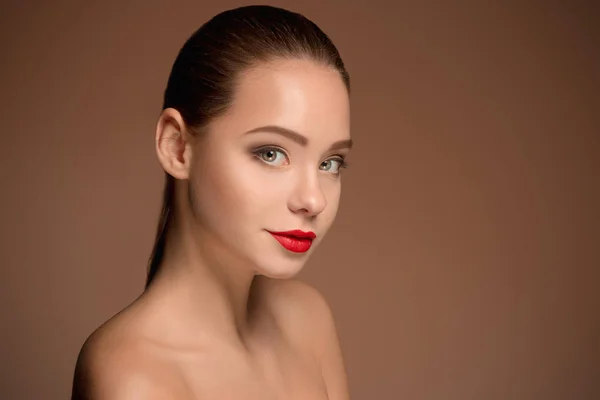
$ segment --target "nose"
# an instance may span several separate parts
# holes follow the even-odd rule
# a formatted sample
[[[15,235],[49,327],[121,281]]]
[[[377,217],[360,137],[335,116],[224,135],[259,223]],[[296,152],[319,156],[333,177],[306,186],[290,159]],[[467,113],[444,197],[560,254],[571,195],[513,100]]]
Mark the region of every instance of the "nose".
[[[318,178],[315,174],[306,174],[301,178],[300,178],[288,202],[288,206],[291,211],[297,213],[303,213],[311,217],[320,214],[325,209],[327,202],[324,194],[321,188]]]

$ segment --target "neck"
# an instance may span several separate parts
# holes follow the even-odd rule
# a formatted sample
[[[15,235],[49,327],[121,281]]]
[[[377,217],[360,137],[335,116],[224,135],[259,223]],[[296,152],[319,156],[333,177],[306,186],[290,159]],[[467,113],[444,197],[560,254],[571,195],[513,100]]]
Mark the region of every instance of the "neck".
[[[251,289],[255,276],[254,270],[249,265],[233,255],[218,239],[206,232],[194,230],[190,224],[174,223],[170,227],[167,237],[163,260],[158,272],[146,292],[156,292],[161,299],[161,303],[177,325],[182,327],[181,332],[203,332],[211,336],[228,337],[244,341],[243,337],[249,329],[249,311],[252,307]],[[181,218],[180,221],[186,221],[186,218]]]

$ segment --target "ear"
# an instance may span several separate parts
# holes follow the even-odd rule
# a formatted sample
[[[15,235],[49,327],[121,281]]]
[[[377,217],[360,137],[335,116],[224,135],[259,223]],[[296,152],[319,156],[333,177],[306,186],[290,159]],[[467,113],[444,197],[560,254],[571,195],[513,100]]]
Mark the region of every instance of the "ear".
[[[180,113],[176,110],[172,108],[166,108],[161,114],[157,123],[155,140],[156,150],[159,162],[164,170],[176,179],[188,179],[192,152],[191,140],[192,138]]]

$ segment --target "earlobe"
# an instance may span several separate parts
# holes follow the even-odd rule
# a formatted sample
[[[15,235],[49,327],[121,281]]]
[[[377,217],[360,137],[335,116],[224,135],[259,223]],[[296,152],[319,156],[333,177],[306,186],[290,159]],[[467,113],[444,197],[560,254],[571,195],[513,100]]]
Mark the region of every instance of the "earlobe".
[[[187,179],[189,174],[189,170],[191,150],[189,141],[184,133],[185,128],[185,124],[179,112],[171,107],[162,111],[157,123],[155,141],[157,156],[160,164],[165,171],[177,179]]]

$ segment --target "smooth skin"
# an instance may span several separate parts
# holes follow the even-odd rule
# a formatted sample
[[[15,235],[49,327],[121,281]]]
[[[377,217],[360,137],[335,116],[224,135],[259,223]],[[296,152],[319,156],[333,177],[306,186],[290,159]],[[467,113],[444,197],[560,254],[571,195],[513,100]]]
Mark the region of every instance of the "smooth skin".
[[[350,149],[350,110],[348,93],[338,72],[308,59],[277,60],[255,66],[239,77],[232,107],[222,116],[212,122],[205,133],[191,134],[177,110],[165,109],[159,119],[156,132],[156,149],[160,165],[176,179],[176,216],[169,232],[163,265],[148,289],[134,302],[95,331],[85,343],[78,358],[72,399],[110,400],[195,399],[256,399],[349,400],[345,369],[332,312],[321,293],[294,278],[326,235],[337,213],[341,189],[341,166]],[[313,231],[318,235],[308,253],[293,253],[284,248],[267,232],[294,230]]]

